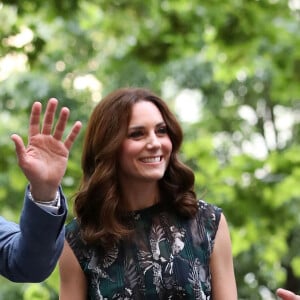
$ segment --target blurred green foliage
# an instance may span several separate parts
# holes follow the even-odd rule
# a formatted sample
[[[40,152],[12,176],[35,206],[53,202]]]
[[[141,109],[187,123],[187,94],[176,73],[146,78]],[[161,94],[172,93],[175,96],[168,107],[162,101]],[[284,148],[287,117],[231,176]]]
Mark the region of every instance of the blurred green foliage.
[[[108,92],[122,86],[142,86],[152,89],[164,98],[178,116],[183,116],[177,105],[181,99],[181,109],[189,108],[190,119],[198,111],[197,117],[192,123],[182,119],[185,136],[181,156],[195,171],[198,196],[222,207],[230,227],[239,299],[275,299],[274,292],[277,287],[282,286],[299,293],[300,221],[300,142],[300,54],[299,1],[277,0],[225,0],[175,0],[131,0],[82,0],[16,1],[0,1],[0,199],[1,215],[18,222],[26,180],[18,168],[10,133],[17,132],[26,138],[28,118],[32,101],[39,100],[45,104],[49,97],[58,97],[61,106],[66,105],[71,109],[71,121],[79,119],[85,124],[94,105]],[[46,299],[57,299],[59,286],[58,271],[54,271],[48,280],[40,284],[14,284],[0,277],[0,299]],[[72,218],[72,196],[75,192],[81,176],[80,160],[83,132],[72,150],[63,186],[69,201],[69,219]]]

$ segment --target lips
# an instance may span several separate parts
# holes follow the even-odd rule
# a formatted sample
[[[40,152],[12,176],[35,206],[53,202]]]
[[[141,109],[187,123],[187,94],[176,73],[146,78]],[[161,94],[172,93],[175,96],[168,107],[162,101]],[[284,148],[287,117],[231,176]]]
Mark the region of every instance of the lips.
[[[160,156],[156,156],[154,157],[150,157],[142,158],[141,161],[145,163],[156,163],[160,162],[162,157]]]

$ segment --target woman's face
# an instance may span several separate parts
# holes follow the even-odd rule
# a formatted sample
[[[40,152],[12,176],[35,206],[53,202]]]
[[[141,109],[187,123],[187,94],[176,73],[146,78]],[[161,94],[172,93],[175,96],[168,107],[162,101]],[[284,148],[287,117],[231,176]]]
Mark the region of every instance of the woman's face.
[[[120,178],[123,183],[132,182],[132,180],[141,181],[157,181],[163,177],[169,162],[172,149],[172,144],[167,132],[167,128],[163,118],[159,110],[152,102],[146,101],[141,101],[133,105],[131,119],[128,126],[127,132],[127,136],[123,142],[121,148],[119,161],[120,169]]]

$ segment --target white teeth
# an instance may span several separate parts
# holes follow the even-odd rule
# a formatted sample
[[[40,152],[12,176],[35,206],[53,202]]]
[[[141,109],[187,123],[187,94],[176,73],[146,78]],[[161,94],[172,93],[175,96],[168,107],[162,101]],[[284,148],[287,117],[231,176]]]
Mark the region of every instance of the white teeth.
[[[161,158],[160,160],[160,157],[152,157],[150,158],[143,158],[142,161],[146,163],[153,163],[160,162]]]

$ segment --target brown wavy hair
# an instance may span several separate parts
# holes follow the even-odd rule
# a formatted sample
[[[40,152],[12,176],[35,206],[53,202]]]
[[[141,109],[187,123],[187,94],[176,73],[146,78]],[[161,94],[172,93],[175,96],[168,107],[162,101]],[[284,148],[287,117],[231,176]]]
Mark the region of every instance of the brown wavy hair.
[[[120,188],[118,177],[118,155],[121,145],[126,137],[131,116],[132,106],[139,101],[150,101],[159,109],[166,124],[168,134],[172,143],[172,151],[169,164],[163,177],[159,182],[160,192],[163,196],[161,200],[168,207],[184,217],[193,217],[198,209],[194,187],[194,174],[191,169],[181,162],[178,156],[183,137],[182,130],[176,118],[164,101],[147,89],[139,88],[121,88],[111,93],[101,100],[93,110],[87,126],[83,148],[82,161],[83,176],[78,193],[75,196],[75,213],[80,224],[82,236],[88,244],[111,245],[128,235],[131,231],[124,221],[122,209],[122,192]]]

